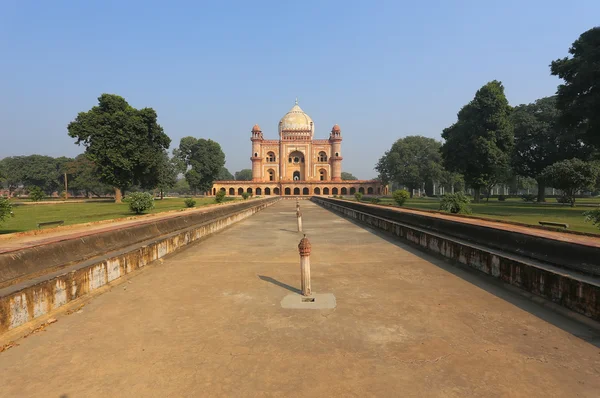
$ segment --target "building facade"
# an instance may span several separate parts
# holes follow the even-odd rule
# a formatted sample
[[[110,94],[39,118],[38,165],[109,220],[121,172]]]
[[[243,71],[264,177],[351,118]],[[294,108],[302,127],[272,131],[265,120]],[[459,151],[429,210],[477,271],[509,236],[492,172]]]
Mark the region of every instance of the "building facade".
[[[218,190],[224,190],[228,196],[240,195],[244,192],[262,196],[271,195],[348,195],[360,192],[369,195],[381,195],[386,193],[380,181],[341,181],[342,165],[342,136],[340,127],[335,123],[327,139],[314,139],[315,127],[313,120],[301,109],[297,101],[291,110],[283,116],[278,125],[279,140],[265,139],[262,131],[257,123],[251,130],[252,151],[250,159],[252,163],[252,181],[216,181],[210,194],[214,195]]]

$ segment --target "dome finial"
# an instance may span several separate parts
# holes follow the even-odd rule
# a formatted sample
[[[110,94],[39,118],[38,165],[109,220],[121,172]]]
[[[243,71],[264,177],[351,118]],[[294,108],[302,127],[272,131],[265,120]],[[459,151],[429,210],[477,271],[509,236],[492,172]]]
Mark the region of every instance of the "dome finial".
[[[295,105],[298,105],[298,99],[296,96],[295,101]]]

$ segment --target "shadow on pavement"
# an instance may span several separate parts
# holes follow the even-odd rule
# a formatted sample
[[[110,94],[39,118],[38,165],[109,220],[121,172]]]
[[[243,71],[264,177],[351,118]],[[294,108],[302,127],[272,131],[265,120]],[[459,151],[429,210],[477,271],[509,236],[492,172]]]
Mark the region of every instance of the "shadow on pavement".
[[[286,284],[276,280],[271,277],[261,275],[257,276],[262,280],[273,284],[288,290],[295,293],[301,294],[301,290],[298,289]]]

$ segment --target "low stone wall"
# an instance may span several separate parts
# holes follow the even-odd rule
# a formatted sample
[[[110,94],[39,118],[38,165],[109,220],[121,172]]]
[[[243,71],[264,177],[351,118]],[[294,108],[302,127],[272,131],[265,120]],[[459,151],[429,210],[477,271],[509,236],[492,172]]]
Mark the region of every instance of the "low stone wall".
[[[460,263],[497,278],[504,282],[545,298],[600,322],[600,279],[568,271],[528,258],[474,243],[437,232],[399,222],[392,219],[399,212],[375,206],[363,206],[361,210],[356,209],[362,204],[326,198],[313,198],[314,201],[324,207],[375,229],[386,232],[399,240],[403,240],[424,250]],[[494,241],[493,233],[498,230],[490,229],[485,235]],[[524,243],[517,240],[512,243],[517,246]],[[427,225],[431,225],[435,221],[430,221]],[[467,234],[467,229],[461,233]],[[389,217],[380,217],[385,214]],[[510,243],[505,241],[505,245]]]
[[[51,267],[42,268],[44,273],[0,289],[0,333],[10,330],[49,312],[65,304],[82,296],[171,253],[186,245],[204,238],[254,214],[276,202],[278,198],[246,201],[240,206],[231,206],[199,215],[188,215],[185,220],[164,220],[170,227],[174,227],[170,222],[187,227],[171,233],[163,234],[158,222],[142,226],[148,230],[141,235],[152,237],[141,242],[135,238],[129,239],[129,245],[112,252],[105,250],[103,255],[79,262],[72,260],[58,269]],[[68,241],[50,245],[56,252],[65,251],[63,254],[57,253],[56,258],[66,257],[73,243]],[[125,238],[123,231],[112,231],[116,237],[90,237],[91,241],[96,243],[105,241],[109,244],[119,237]],[[17,268],[20,263],[20,252],[15,252],[13,268]],[[131,234],[144,232],[137,227],[133,227],[126,233]],[[43,265],[46,261],[42,256],[36,259]]]

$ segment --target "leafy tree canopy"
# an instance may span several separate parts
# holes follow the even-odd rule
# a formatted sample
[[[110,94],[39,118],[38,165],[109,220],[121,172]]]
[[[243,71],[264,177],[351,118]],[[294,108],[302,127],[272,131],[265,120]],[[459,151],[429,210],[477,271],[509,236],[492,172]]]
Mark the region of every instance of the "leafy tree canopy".
[[[542,178],[551,186],[562,191],[573,207],[575,204],[575,196],[578,191],[587,190],[591,190],[595,187],[599,171],[597,164],[590,162],[585,162],[579,159],[575,158],[574,159],[564,160],[547,167],[542,173]]]
[[[509,174],[510,158],[514,140],[512,124],[509,119],[511,109],[505,96],[503,85],[498,81],[492,81],[485,85],[476,92],[474,99],[459,111],[457,122],[443,131],[442,137],[446,140],[441,149],[442,157],[447,170],[463,174],[466,183],[475,190],[475,201],[479,201],[481,188],[487,188],[496,184],[507,178]]]
[[[572,129],[580,129],[584,132],[586,141],[600,149],[600,27],[595,27],[583,33],[574,43],[569,50],[571,58],[567,57],[553,61],[550,66],[552,74],[564,80],[564,84],[558,85],[557,96],[557,108],[562,111],[561,122],[566,126]]]
[[[413,189],[420,188],[424,183],[440,178],[442,170],[441,162],[440,149],[441,144],[434,139],[421,136],[407,136],[407,137],[397,140],[379,161],[375,168],[378,172],[381,179],[384,183],[394,182],[398,184],[408,187],[411,194]]]
[[[230,181],[234,180],[234,176],[229,172],[227,168],[223,166],[220,171],[217,180],[220,181]]]
[[[106,195],[112,191],[112,187],[110,185],[101,183],[97,169],[96,164],[87,158],[86,154],[80,154],[72,161],[66,164],[65,167],[68,177],[68,187],[70,191],[76,191],[83,192],[87,198],[91,195],[98,196]]]
[[[214,181],[218,178],[220,172],[225,163],[225,156],[219,144],[213,140],[199,139],[192,137],[185,137],[181,139],[179,148],[174,151],[174,155],[181,171],[185,167],[185,177],[191,189],[195,191],[206,192],[210,190]]]
[[[348,172],[341,172],[341,179],[344,180],[358,180],[355,176]]]
[[[252,179],[252,170],[250,169],[242,169],[242,170],[235,172],[235,180],[244,181],[251,181]]]
[[[157,123],[157,113],[151,108],[135,109],[127,103],[125,99],[117,95],[103,94],[98,99],[98,105],[86,112],[80,112],[74,121],[68,125],[69,136],[77,139],[76,143],[85,146],[87,157],[96,164],[101,181],[115,187],[116,200],[120,202],[120,191],[137,184],[144,188],[154,188],[158,183],[158,172],[162,157],[162,152],[168,148],[171,140],[164,132],[162,127]]]

